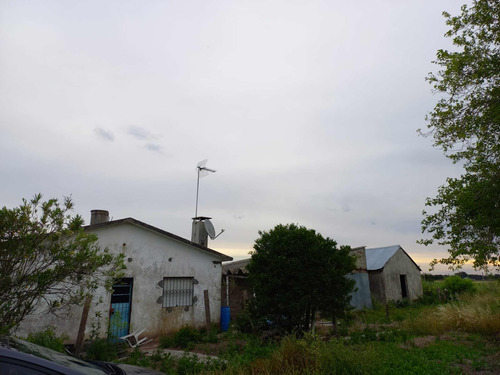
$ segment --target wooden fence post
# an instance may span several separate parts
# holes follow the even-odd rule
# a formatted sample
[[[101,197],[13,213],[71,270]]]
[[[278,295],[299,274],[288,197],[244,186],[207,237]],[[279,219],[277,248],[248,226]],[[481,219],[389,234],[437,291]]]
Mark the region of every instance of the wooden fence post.
[[[206,323],[206,327],[208,332],[210,332],[211,326],[210,307],[209,303],[209,299],[208,290],[204,290],[204,301],[205,307]]]

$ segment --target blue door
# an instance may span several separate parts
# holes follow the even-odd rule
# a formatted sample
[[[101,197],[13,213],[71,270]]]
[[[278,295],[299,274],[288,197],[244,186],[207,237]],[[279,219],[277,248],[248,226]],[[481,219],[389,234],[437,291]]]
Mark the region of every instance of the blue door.
[[[122,278],[113,285],[113,292],[111,296],[110,316],[109,323],[109,339],[115,342],[119,339],[117,338],[127,335],[129,332],[130,325],[131,307],[132,298],[133,280],[132,278]]]

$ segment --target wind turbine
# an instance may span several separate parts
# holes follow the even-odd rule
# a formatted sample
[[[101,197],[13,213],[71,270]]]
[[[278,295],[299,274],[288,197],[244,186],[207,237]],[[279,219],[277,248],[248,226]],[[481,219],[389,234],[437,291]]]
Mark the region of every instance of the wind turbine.
[[[206,166],[208,159],[205,159],[197,164],[197,184],[196,199],[195,218],[199,217],[198,216],[197,214],[198,206],[199,184],[200,177],[203,177],[207,175],[211,172],[211,173],[215,173],[216,171],[217,170],[210,169],[206,167]]]

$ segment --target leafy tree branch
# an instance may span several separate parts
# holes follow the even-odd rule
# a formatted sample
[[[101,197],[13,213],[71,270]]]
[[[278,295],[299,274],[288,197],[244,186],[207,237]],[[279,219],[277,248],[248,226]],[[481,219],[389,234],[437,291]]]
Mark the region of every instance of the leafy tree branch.
[[[425,206],[438,207],[438,212],[431,214],[423,211],[422,231],[431,234],[431,239],[418,241],[426,245],[436,242],[449,248],[449,257],[434,261],[430,264],[442,263],[458,269],[466,262],[472,261],[475,268],[499,267],[500,237],[500,13],[500,0],[474,0],[472,7],[462,6],[460,16],[451,16],[448,12],[443,13],[450,30],[444,35],[452,39],[456,51],[438,50],[436,60],[432,62],[440,67],[437,73],[429,73],[427,79],[437,93],[442,94],[434,109],[427,117],[427,132],[419,131],[421,135],[433,137],[434,146],[441,148],[454,163],[461,162],[464,167],[464,174],[458,179],[448,178],[446,184],[439,188],[436,198],[428,198]]]
[[[68,213],[74,208],[71,198],[65,198],[61,204],[57,199],[42,200],[42,196],[39,194],[29,201],[25,199],[19,207],[11,209],[4,207],[0,210],[0,331],[7,333],[42,303],[51,311],[56,311],[62,307],[81,303],[85,296],[101,285],[110,288],[113,280],[121,275],[124,268],[123,255],[113,255],[106,249],[101,249],[96,235],[86,232],[83,228],[84,222],[80,215],[72,216]]]

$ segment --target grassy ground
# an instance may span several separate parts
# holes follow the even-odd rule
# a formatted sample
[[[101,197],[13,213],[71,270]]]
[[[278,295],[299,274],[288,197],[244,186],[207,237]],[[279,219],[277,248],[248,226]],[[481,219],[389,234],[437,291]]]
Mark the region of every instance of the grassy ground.
[[[500,282],[477,282],[467,291],[454,292],[453,287],[439,282],[425,283],[427,298],[417,303],[390,304],[388,317],[385,306],[379,305],[372,310],[366,310],[354,313],[337,327],[337,335],[333,335],[331,327],[318,327],[316,334],[303,338],[287,337],[280,342],[264,344],[256,338],[231,333],[224,334],[216,345],[196,344],[193,349],[217,355],[226,361],[220,368],[213,368],[202,373],[211,374],[409,374],[500,374]]]
[[[200,374],[223,375],[266,374],[288,375],[295,374],[440,374],[500,374],[500,282],[477,282],[468,286],[453,278],[447,282],[424,283],[425,296],[420,302],[389,304],[388,316],[386,306],[378,305],[372,310],[365,310],[353,313],[333,330],[331,326],[318,326],[315,334],[310,334],[300,338],[289,336],[277,341],[264,340],[258,336],[238,333],[234,326],[226,333],[218,333],[216,327],[208,332],[186,327],[173,336],[160,338],[160,346],[214,355],[219,358],[200,359],[189,353],[179,359],[159,349],[147,357],[139,349],[125,355],[112,346],[108,348],[106,340],[94,342],[95,350],[90,346],[87,352],[106,356],[98,359],[118,360],[117,355],[121,357],[120,361],[145,367],[156,368],[168,374]],[[47,341],[46,333],[37,339]]]

